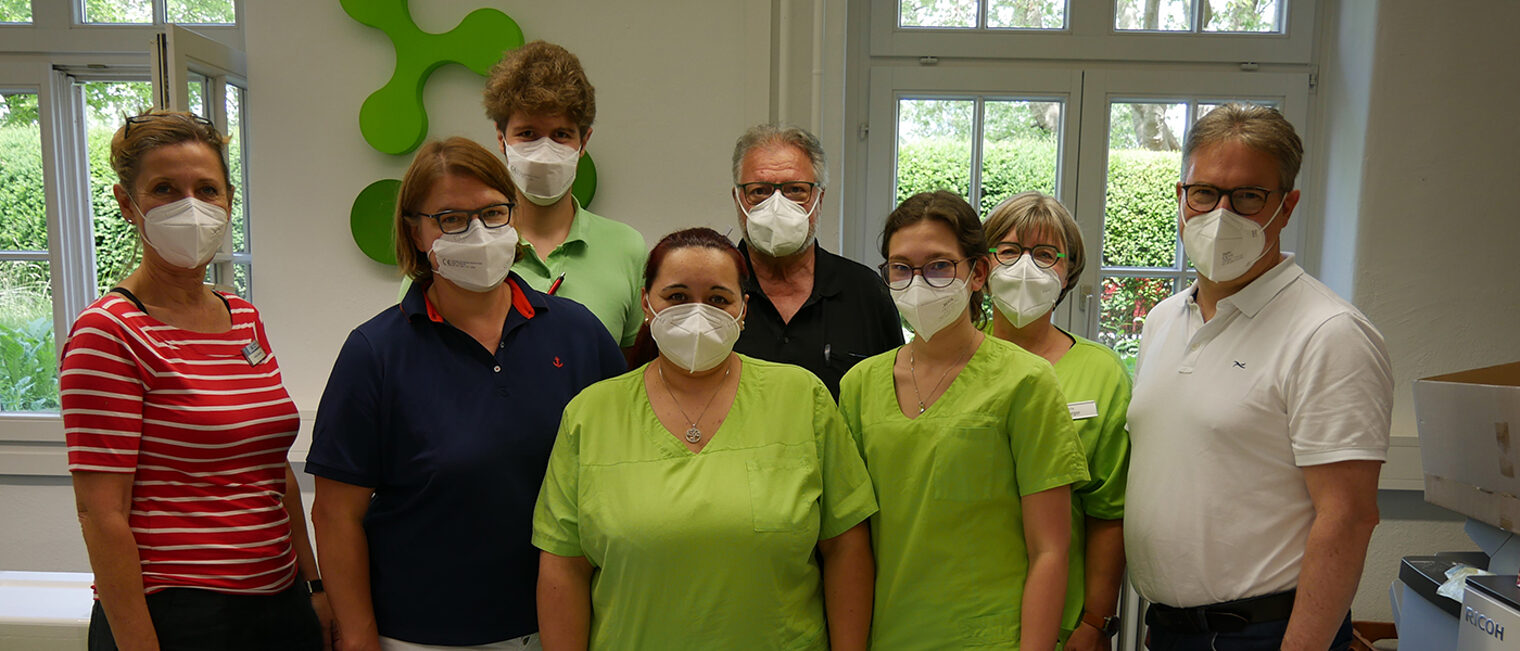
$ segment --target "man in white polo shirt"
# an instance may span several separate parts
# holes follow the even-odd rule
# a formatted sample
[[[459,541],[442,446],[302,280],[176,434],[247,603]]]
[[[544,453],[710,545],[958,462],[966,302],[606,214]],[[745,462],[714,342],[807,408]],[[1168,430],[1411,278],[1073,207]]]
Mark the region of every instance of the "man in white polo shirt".
[[[1377,479],[1388,445],[1393,382],[1382,336],[1357,309],[1310,276],[1281,251],[1280,236],[1300,197],[1293,185],[1302,157],[1302,145],[1292,126],[1273,108],[1227,104],[1203,116],[1184,144],[1184,178],[1177,188],[1184,246],[1200,277],[1190,288],[1156,305],[1145,322],[1128,422],[1132,443],[1125,534],[1130,579],[1152,605],[1146,616],[1152,650],[1347,649],[1351,640],[1349,611],[1377,517]]]

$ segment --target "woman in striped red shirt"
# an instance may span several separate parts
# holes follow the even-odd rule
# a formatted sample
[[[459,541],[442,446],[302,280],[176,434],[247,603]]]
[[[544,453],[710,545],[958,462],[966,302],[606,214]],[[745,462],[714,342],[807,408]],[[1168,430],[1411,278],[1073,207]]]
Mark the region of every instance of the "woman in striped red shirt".
[[[143,245],[142,263],[123,281],[78,316],[66,345],[60,377],[61,401],[78,512],[95,580],[96,600],[89,631],[89,649],[321,649],[330,616],[306,533],[299,491],[286,457],[300,424],[255,307],[235,295],[217,292],[204,284],[205,271],[227,228],[232,192],[221,136],[207,120],[185,113],[151,112],[130,118],[112,139],[111,160],[121,182],[112,189],[125,219],[136,228]]]

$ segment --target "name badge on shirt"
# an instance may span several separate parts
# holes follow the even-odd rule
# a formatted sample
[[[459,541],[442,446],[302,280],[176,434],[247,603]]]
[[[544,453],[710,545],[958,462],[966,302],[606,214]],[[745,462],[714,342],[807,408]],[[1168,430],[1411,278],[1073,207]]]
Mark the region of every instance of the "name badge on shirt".
[[[1095,400],[1084,401],[1068,403],[1068,409],[1073,420],[1081,420],[1093,418],[1098,416],[1098,410]]]
[[[267,354],[260,345],[257,340],[251,342],[241,349],[241,353],[251,366],[256,366],[266,359]]]

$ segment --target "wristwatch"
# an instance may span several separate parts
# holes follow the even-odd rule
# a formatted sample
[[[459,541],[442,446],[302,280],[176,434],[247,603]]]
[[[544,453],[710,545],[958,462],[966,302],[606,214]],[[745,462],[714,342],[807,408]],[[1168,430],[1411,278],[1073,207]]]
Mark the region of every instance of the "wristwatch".
[[[1111,638],[1119,632],[1120,622],[1120,618],[1117,616],[1102,617],[1083,609],[1080,620],[1083,623],[1091,626],[1106,636]]]
[[[323,584],[321,579],[314,579],[316,580],[303,581],[309,595],[319,594],[324,592]]]

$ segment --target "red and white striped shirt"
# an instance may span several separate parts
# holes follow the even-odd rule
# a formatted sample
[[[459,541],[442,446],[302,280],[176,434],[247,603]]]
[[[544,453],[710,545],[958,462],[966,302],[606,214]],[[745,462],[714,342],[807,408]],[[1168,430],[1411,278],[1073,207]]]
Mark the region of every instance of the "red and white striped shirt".
[[[234,295],[225,295],[234,326],[225,333],[198,333],[163,324],[114,291],[95,301],[74,323],[62,360],[60,395],[71,472],[135,473],[129,523],[139,549],[146,593],[170,587],[194,587],[229,593],[278,593],[291,585],[297,572],[289,520],[282,504],[288,450],[299,428],[298,412],[286,391],[255,307]],[[247,351],[253,341],[265,355]]]

